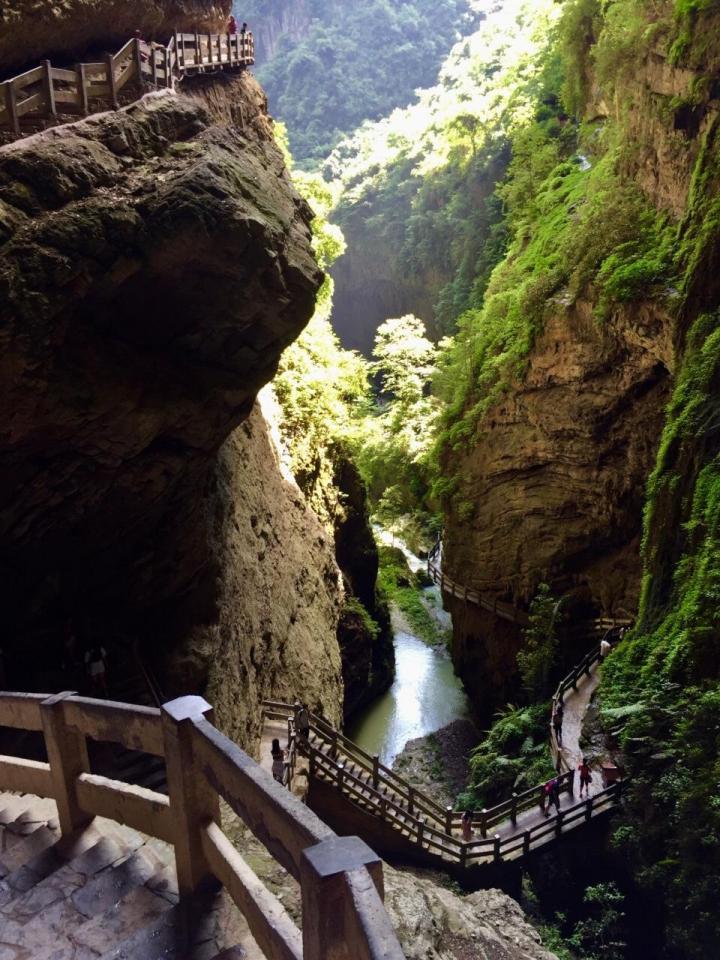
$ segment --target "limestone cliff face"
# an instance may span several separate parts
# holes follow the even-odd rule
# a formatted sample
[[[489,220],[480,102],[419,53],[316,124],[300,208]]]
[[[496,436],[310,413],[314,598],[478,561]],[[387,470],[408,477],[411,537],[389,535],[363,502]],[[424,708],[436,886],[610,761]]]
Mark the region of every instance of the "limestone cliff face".
[[[113,53],[139,30],[144,37],[166,43],[175,31],[217,32],[223,30],[231,8],[231,0],[61,0],[51,3],[38,3],[33,0],[8,0],[0,6],[0,74],[49,56],[57,59],[68,58],[71,63],[83,59],[84,52],[108,50]]]
[[[253,27],[255,39],[257,64],[261,65],[275,56],[283,36],[293,40],[298,40],[303,36],[313,19],[312,0],[269,0],[260,4],[261,15],[253,19]],[[234,2],[237,19],[247,20],[246,7],[240,2]]]
[[[335,636],[344,592],[331,541],[290,475],[284,472],[263,411],[257,404],[250,416],[221,447],[203,501],[201,522],[210,560],[188,597],[167,613],[183,642],[161,661],[161,672],[173,690],[206,690],[228,735],[252,749],[260,732],[259,702],[266,697],[294,700],[300,697],[335,724],[342,719],[343,689],[340,653]],[[198,617],[197,599],[204,597],[212,600]]]
[[[42,685],[39,662],[50,675],[59,661],[63,620],[70,617],[82,642],[100,637],[108,644],[139,637],[153,652],[185,642],[197,624],[221,624],[226,592],[217,561],[223,550],[207,516],[221,483],[229,486],[233,445],[218,458],[218,450],[251,411],[258,389],[273,376],[280,353],[308,321],[322,277],[311,251],[310,211],[291,186],[267,118],[263,93],[248,74],[239,77],[199,78],[178,94],[151,94],[129,108],[47,131],[0,149],[0,405],[8,413],[0,433],[1,592],[8,639],[3,645],[11,679],[19,686]],[[339,701],[335,672],[338,587],[320,551],[314,573],[328,585],[318,643],[329,637],[321,669],[307,683],[316,703],[327,678],[328,712],[336,717]],[[263,654],[280,643],[281,618],[248,639],[237,658],[261,671]],[[250,524],[242,533],[252,545],[258,536]],[[288,592],[288,621],[294,608]]]
[[[448,519],[444,555],[447,574],[494,597],[528,603],[540,581],[549,582],[554,592],[576,601],[578,612],[631,617],[637,611],[641,573],[639,543],[646,482],[654,464],[676,361],[677,331],[671,310],[649,302],[624,306],[602,325],[593,318],[592,290],[580,300],[548,303],[544,329],[533,345],[526,374],[483,416],[477,446],[453,454],[448,466],[463,479]],[[682,98],[704,72],[671,66],[662,52],[655,49],[637,69],[627,123],[634,146],[626,160],[626,171],[656,206],[678,220],[687,209],[693,167],[705,133],[715,121],[718,101],[711,88],[690,107]],[[520,642],[519,631],[453,599],[454,660],[481,710],[487,712],[513,694],[515,656]],[[598,89],[588,114],[596,118],[611,114]]]
[[[446,528],[444,566],[449,576],[492,597],[528,602],[541,581],[550,582],[557,595],[570,594],[591,613],[593,603],[608,615],[629,616],[635,613],[640,581],[639,548],[645,481],[652,467],[667,400],[672,356],[669,318],[652,306],[618,313],[608,325],[599,325],[592,315],[592,303],[582,301],[564,306],[557,303],[534,347],[527,373],[484,418],[477,446],[456,456],[462,483],[455,503],[472,504],[472,517],[450,513]],[[455,662],[476,703],[487,709],[514,696],[514,663],[520,640],[517,629],[497,622],[492,615],[452,599]]]

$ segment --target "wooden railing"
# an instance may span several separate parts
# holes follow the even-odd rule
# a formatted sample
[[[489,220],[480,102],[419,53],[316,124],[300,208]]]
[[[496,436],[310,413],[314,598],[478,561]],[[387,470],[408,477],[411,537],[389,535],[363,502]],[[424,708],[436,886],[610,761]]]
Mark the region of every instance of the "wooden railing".
[[[488,611],[500,618],[526,627],[528,623],[528,614],[512,604],[494,599],[490,599],[479,591],[458,583],[443,573],[441,560],[442,552],[442,542],[439,537],[428,554],[427,566],[428,574],[443,592]],[[600,634],[612,628],[631,625],[632,620],[621,618],[608,618],[604,617],[581,621],[575,628],[584,635],[594,633]]]
[[[130,39],[117,54],[107,54],[103,61],[78,64],[72,69],[54,67],[48,59],[38,66],[0,84],[0,128],[8,128],[16,134],[21,133],[21,124],[71,114],[86,115],[111,106],[117,110],[120,92],[129,84],[172,88],[175,81],[197,73],[245,67],[254,64],[254,42],[252,32],[232,34],[198,34],[176,33],[167,44],[149,43],[137,38]]]
[[[443,593],[447,593],[457,598],[486,610],[498,617],[523,626],[528,624],[528,617],[526,613],[513,605],[496,599],[489,599],[478,591],[456,582],[443,573],[441,564],[442,542],[438,539],[429,553],[427,564],[428,574],[439,587]]]
[[[44,732],[48,763],[0,755],[0,789],[49,797],[56,800],[62,834],[72,834],[97,816],[107,817],[173,844],[181,896],[191,895],[210,874],[220,880],[247,920],[253,937],[269,960],[400,960],[404,957],[383,904],[382,861],[357,837],[340,837],[211,724],[212,708],[200,697],[181,697],[158,709],[84,698],[68,693],[49,695],[0,692],[0,726]],[[276,897],[267,890],[222,831],[219,810],[221,796],[301,886],[303,911],[301,932]],[[86,739],[120,743],[125,747],[165,758],[169,796],[91,773]]]
[[[619,802],[622,785],[617,783],[579,803],[560,810],[545,820],[516,833],[518,819],[527,809],[541,808],[545,799],[543,784],[518,793],[494,807],[482,810],[473,820],[472,827],[480,833],[482,839],[466,842],[460,839],[462,812],[438,804],[316,715],[310,714],[310,738],[306,741],[298,740],[294,726],[298,706],[273,700],[262,703],[267,716],[273,719],[287,719],[289,732],[298,743],[298,749],[310,759],[310,776],[328,783],[357,806],[395,829],[420,851],[431,857],[462,868],[517,859],[583,822],[606,811]],[[574,788],[574,772],[568,771],[560,776],[560,790],[572,797]],[[491,832],[501,827],[506,835]]]

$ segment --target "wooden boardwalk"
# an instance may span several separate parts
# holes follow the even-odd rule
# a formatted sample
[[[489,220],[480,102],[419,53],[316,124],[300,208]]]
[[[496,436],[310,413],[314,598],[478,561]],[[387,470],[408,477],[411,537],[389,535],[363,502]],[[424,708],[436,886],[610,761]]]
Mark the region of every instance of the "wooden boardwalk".
[[[28,132],[44,121],[56,122],[67,115],[83,116],[120,105],[120,94],[128,86],[134,87],[139,98],[147,88],[171,88],[186,77],[202,73],[242,69],[254,63],[254,42],[252,32],[230,34],[175,33],[167,44],[149,43],[139,38],[130,39],[116,54],[107,54],[102,61],[78,64],[71,69],[54,67],[48,59],[26,72],[0,83],[0,129],[6,129],[17,135]]]
[[[473,819],[473,839],[465,843],[461,838],[461,811],[442,807],[320,718],[311,714],[309,743],[296,744],[293,706],[279,701],[265,701],[267,730],[282,722],[287,723],[286,738],[309,761],[309,775],[332,787],[360,810],[378,819],[401,835],[420,857],[431,864],[467,868],[518,860],[597,817],[612,811],[621,800],[622,781],[605,786],[601,781],[601,771],[593,769],[593,779],[588,797],[578,798],[575,772],[581,759],[579,742],[584,715],[599,680],[598,656],[592,651],[561,683],[553,701],[564,700],[565,713],[563,749],[558,751],[551,732],[551,746],[558,765],[561,788],[560,809],[546,816],[543,808],[544,788],[542,784],[518,793],[492,808],[479,811]]]

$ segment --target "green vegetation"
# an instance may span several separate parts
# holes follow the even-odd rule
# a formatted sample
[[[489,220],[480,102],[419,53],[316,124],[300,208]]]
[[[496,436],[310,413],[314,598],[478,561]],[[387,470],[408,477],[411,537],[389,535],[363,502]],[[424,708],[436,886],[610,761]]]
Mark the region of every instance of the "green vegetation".
[[[299,14],[300,36],[283,33],[273,57],[258,68],[258,75],[269,96],[271,111],[288,125],[293,155],[304,165],[323,160],[338,141],[368,119],[378,119],[410,101],[416,88],[432,83],[442,61],[459,34],[469,32],[478,19],[477,4],[462,0],[379,0],[307,0]],[[276,32],[283,32],[280,26],[287,17],[288,0],[246,0],[237,8],[238,16],[254,25],[276,24]]]
[[[584,901],[592,908],[592,916],[577,923],[568,941],[570,945],[579,951],[584,960],[623,960],[626,946],[621,931],[624,914],[621,909],[625,898],[623,894],[613,882],[586,887]]]
[[[380,566],[377,585],[388,600],[396,604],[416,636],[431,644],[443,643],[445,638],[441,629],[429,609],[422,592],[422,587],[409,568],[404,554],[398,547],[380,546]]]
[[[525,644],[517,656],[518,668],[524,687],[532,701],[541,700],[549,696],[558,649],[557,626],[559,620],[558,601],[553,597],[547,584],[541,583],[529,609],[529,623],[523,632]]]
[[[507,798],[514,791],[519,792],[545,781],[555,774],[548,746],[548,732],[547,725],[549,710],[547,702],[519,708],[511,704],[497,716],[483,741],[472,753],[470,761],[470,789],[458,799],[461,806],[476,809],[491,806]]]
[[[618,740],[631,777],[625,818],[615,828],[609,846],[652,908],[662,905],[666,926],[666,956],[703,960],[717,949],[716,903],[720,892],[720,613],[720,332],[718,250],[720,246],[720,122],[707,105],[715,97],[720,58],[717,0],[568,0],[563,4],[510,0],[449,55],[436,86],[420,92],[415,103],[339,142],[323,167],[326,212],[337,199],[333,217],[356,246],[390,253],[397,283],[422,288],[434,306],[381,324],[371,371],[342,351],[327,330],[314,332],[313,362],[293,360],[296,383],[285,398],[302,441],[296,445],[297,470],[310,478],[318,473],[312,450],[328,428],[356,451],[378,516],[419,539],[437,525],[440,508],[457,523],[474,523],[473,479],[465,475],[468,448],[481,443],[490,408],[523,379],[531,350],[551,313],[557,315],[582,300],[593,304],[597,325],[635,324],[639,303],[654,302],[675,315],[675,386],[654,471],[648,482],[643,545],[644,580],[638,626],[603,667],[602,716],[609,735]],[[547,704],[556,649],[550,592],[541,586],[517,666],[530,704],[511,708],[497,718],[471,759],[471,784],[462,804],[481,808],[548,777],[552,771],[547,748]],[[648,128],[663,123],[678,166],[694,165],[687,211],[680,224],[648,203],[631,176],[644,162]],[[573,951],[596,960],[624,956],[622,912],[633,912],[619,888],[596,883],[587,889],[587,915],[561,924]],[[420,634],[431,619],[402,560],[384,550],[380,581]],[[651,51],[665,48],[675,65],[704,72],[675,95],[650,95],[634,78]],[[367,387],[368,371],[374,376],[376,401]]]

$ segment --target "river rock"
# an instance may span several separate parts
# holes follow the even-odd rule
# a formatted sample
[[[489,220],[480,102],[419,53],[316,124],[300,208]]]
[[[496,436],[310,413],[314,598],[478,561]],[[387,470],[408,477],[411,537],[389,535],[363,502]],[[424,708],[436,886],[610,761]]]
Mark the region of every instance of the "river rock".
[[[518,904],[507,895],[496,889],[483,890],[466,896],[460,896],[433,880],[405,870],[399,871],[385,866],[386,906],[395,926],[407,960],[556,960],[556,956],[544,948],[539,934],[528,922]]]

